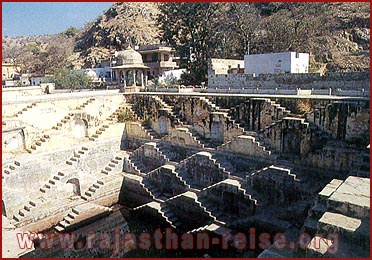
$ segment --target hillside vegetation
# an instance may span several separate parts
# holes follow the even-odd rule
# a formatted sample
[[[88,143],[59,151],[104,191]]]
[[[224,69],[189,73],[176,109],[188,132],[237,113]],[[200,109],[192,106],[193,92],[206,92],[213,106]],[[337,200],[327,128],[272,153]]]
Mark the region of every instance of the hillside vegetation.
[[[103,59],[107,59],[113,51],[123,49],[129,45],[134,46],[164,42],[176,48],[179,56],[185,57],[188,62],[184,64],[191,72],[189,79],[192,84],[206,80],[207,66],[207,59],[213,57],[242,59],[245,53],[260,53],[286,51],[310,52],[310,71],[360,71],[369,70],[370,3],[212,3],[168,3],[128,2],[114,4],[93,22],[86,25],[84,29],[78,30],[72,28],[58,35],[29,37],[3,38],[3,58],[10,58],[23,64],[25,69],[42,72],[62,67],[74,68],[95,66]]]

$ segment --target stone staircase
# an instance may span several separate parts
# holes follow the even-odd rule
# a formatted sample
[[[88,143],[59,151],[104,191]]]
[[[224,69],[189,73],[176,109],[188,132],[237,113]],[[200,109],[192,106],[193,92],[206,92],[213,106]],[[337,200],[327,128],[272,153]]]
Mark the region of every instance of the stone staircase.
[[[5,169],[3,171],[2,179],[6,178],[3,176],[9,176],[19,168],[21,164],[17,161],[13,161],[13,163],[9,165],[7,165]]]
[[[30,212],[32,210],[36,207],[36,203],[32,201],[29,201],[28,204],[24,205],[24,207],[23,208],[19,210],[18,214],[14,215],[13,218],[13,219],[15,222],[19,222],[27,216]]]
[[[93,196],[96,191],[102,187],[105,183],[103,180],[97,180],[96,183],[92,184],[88,189],[82,196],[81,194],[81,198],[87,201]]]
[[[213,112],[218,111],[221,109],[217,106],[211,101],[208,98],[204,97],[199,97],[199,101],[200,100],[205,103],[208,107],[209,109],[210,107],[210,112]]]
[[[113,122],[114,123],[118,121],[118,116],[123,113],[125,112],[129,114],[131,114],[130,115],[134,121],[141,121],[141,119],[132,109],[132,105],[127,103],[123,103],[105,120]]]
[[[91,98],[89,99],[81,105],[76,107],[75,109],[78,110],[83,110],[86,106],[96,100],[94,99],[96,98]]]
[[[198,199],[201,204],[201,206],[205,208],[207,212],[217,220],[219,220],[224,214],[224,212],[215,205],[216,204],[203,197],[198,197]],[[221,223],[225,224],[224,222]]]
[[[74,222],[75,218],[77,218],[79,216],[79,212],[75,209],[73,208],[68,212],[67,216],[65,216],[63,220],[58,223],[55,227],[55,230],[58,232],[62,232],[69,226]]]
[[[147,167],[146,167],[138,157],[137,152],[136,154],[135,151],[130,154],[129,158],[128,158],[133,165],[133,168],[139,172],[139,173],[146,174],[148,171]]]
[[[15,115],[14,113],[14,117],[17,117],[21,115],[25,112],[31,109],[37,105],[36,103],[31,103],[33,104],[29,105],[16,113]]]
[[[142,182],[143,185],[147,192],[156,200],[165,201],[167,198],[164,196],[163,196],[161,192],[153,182],[147,177],[143,177]]]
[[[81,157],[82,156],[89,150],[88,148],[83,146],[83,147],[80,148],[77,152],[75,151],[73,156],[69,159],[66,162],[67,165],[72,165],[78,161]]]
[[[230,176],[230,172],[229,172],[218,163],[216,159],[212,158],[210,153],[206,152],[198,152],[189,157],[185,159],[180,161],[180,162],[176,167],[175,171],[179,177],[182,182],[183,182],[190,187],[194,186],[194,182],[190,173],[188,173],[186,169],[187,169],[186,165],[188,162],[196,159],[196,157],[202,154],[207,154],[207,156],[210,156],[209,160],[217,169],[217,171],[221,172],[223,176],[227,178]]]
[[[173,107],[169,105],[165,102],[158,96],[151,96],[155,101],[159,103],[160,107],[164,109],[164,112],[165,110],[167,114],[174,126],[177,125],[181,126],[182,128],[183,124],[182,122],[179,118],[173,111]]]
[[[28,153],[32,153],[36,151],[38,148],[39,147],[45,143],[46,143],[50,140],[50,136],[46,134],[43,134],[45,135],[41,135],[43,136],[38,138],[32,143],[34,144],[31,144],[30,148],[26,148],[26,150]]]
[[[59,122],[54,126],[53,125],[52,129],[57,130],[58,130],[62,129],[63,125],[67,123],[74,115],[74,113],[68,113],[68,115],[66,116]]]
[[[63,169],[57,172],[58,173],[50,178],[47,183],[43,185],[44,186],[40,188],[39,191],[43,193],[47,193],[49,191],[53,188],[56,187],[57,184],[60,183],[62,178],[68,174],[69,169],[65,168],[67,169]]]
[[[252,136],[250,135],[244,135],[240,136],[237,136],[232,139],[231,140],[224,143],[216,148],[217,151],[228,151],[230,146],[238,145],[242,145],[243,143],[241,142],[246,141],[246,139],[250,140],[250,145],[251,143],[253,147],[254,146],[256,151],[260,151],[260,155],[261,153],[263,155],[261,156],[266,158],[271,157],[275,160],[277,157],[277,155],[272,153],[273,152],[268,149],[269,145],[265,144],[263,144],[264,140],[257,135]],[[245,148],[252,150],[251,146]]]
[[[96,141],[103,133],[104,132],[109,128],[109,125],[106,123],[105,123],[100,126],[98,130],[96,130],[95,134],[94,134],[90,137],[89,138],[90,141]]]
[[[160,205],[161,209],[160,209],[163,216],[166,220],[173,228],[177,228],[181,226],[182,224],[182,223],[172,211],[165,203],[161,203]]]
[[[151,140],[160,140],[161,138],[161,136],[156,132],[146,123],[141,123],[141,126],[145,132],[149,135]]]
[[[108,164],[109,165],[106,165],[104,169],[101,170],[101,173],[107,175],[109,175],[109,173],[114,171],[115,170],[116,170],[119,165],[119,161],[123,161],[121,160],[125,159],[121,156],[118,155],[114,157],[115,158],[111,160]],[[120,171],[121,173],[121,168]]]

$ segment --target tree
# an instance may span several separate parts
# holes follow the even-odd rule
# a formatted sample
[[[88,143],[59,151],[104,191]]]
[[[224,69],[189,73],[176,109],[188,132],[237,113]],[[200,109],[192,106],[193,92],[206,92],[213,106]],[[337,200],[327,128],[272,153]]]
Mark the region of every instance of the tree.
[[[223,5],[218,3],[196,3],[178,2],[176,3],[164,3],[160,5],[160,14],[158,20],[162,33],[161,40],[173,46],[175,46],[178,52],[182,57],[186,57],[188,62],[187,66],[191,76],[190,84],[196,84],[207,80],[207,61],[212,55],[217,47],[219,40],[219,35],[216,29],[220,16]]]
[[[76,89],[93,88],[94,86],[92,82],[92,79],[83,71],[78,71],[63,69],[58,69],[53,77],[52,77],[50,81],[55,83],[57,88],[70,89]]]

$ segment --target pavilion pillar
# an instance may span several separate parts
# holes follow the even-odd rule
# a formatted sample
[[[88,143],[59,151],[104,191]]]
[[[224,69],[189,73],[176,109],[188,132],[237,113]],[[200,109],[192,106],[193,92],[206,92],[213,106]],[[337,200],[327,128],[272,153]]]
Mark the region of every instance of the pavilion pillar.
[[[143,71],[142,69],[140,74],[141,78],[141,86],[144,87],[144,78]]]
[[[126,72],[124,69],[123,72],[124,78],[123,76],[124,82],[124,88],[128,87],[127,86],[126,81]]]
[[[134,68],[133,73],[133,86],[136,87],[136,71]]]

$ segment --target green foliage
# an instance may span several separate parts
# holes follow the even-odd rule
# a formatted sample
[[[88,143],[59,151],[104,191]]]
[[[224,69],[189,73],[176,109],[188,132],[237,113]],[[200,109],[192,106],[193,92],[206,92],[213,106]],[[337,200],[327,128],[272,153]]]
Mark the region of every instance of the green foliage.
[[[58,70],[57,70],[54,76],[50,80],[50,81],[55,83],[56,87],[56,88],[69,89],[76,89],[93,88],[94,86],[91,79],[85,72],[81,71],[76,71],[64,69],[60,69]]]
[[[119,123],[123,123],[127,121],[134,121],[135,119],[135,117],[133,113],[126,109],[124,110],[119,114],[118,114],[117,118]]]
[[[69,38],[75,37],[79,32],[79,31],[80,30],[75,27],[72,26],[70,27],[63,32],[62,31],[61,35],[66,37]]]

